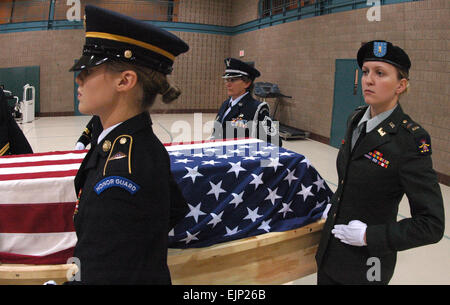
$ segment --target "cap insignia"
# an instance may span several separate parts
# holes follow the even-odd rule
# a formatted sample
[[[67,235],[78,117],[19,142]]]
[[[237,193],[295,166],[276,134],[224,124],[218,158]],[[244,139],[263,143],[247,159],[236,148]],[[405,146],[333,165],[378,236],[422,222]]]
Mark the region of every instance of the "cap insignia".
[[[387,43],[385,42],[374,42],[373,48],[373,52],[376,57],[383,57],[386,55],[387,49]]]

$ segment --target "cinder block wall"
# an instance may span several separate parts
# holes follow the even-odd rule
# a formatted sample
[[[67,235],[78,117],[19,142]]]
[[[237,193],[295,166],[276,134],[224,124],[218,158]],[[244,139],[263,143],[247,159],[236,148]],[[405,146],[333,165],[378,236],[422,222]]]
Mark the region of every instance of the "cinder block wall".
[[[154,111],[216,111],[227,96],[221,77],[224,68],[223,59],[229,56],[238,57],[240,50],[245,50],[244,61],[254,61],[262,74],[258,81],[269,81],[279,84],[283,93],[293,96],[292,100],[286,99],[284,106],[279,108],[282,122],[292,126],[310,131],[324,139],[329,138],[330,134],[333,101],[335,60],[355,57],[361,42],[376,39],[385,39],[401,46],[408,52],[412,61],[410,93],[400,101],[404,110],[430,132],[432,138],[434,166],[437,171],[448,176],[450,172],[450,136],[449,69],[450,65],[449,46],[450,5],[448,0],[429,0],[381,6],[381,22],[369,22],[366,17],[367,9],[354,10],[295,21],[233,36],[186,32],[174,32],[190,45],[190,52],[178,56],[170,79],[182,89],[183,93],[177,102],[164,106],[159,100],[154,106]],[[84,30],[57,30],[0,34],[1,55],[0,67],[7,67],[39,65],[41,84],[41,112],[45,114],[70,113],[74,111],[74,84],[73,73],[66,72],[80,54],[84,40]],[[226,26],[235,26],[258,18],[258,0],[180,0],[176,12],[178,21]],[[130,10],[130,6],[122,10]]]
[[[445,0],[428,0],[381,6],[381,22],[369,22],[366,17],[367,9],[354,10],[295,21],[233,36],[230,56],[238,57],[240,50],[245,49],[245,56],[243,60],[254,61],[263,75],[257,80],[277,83],[285,95],[293,96],[293,99],[285,99],[283,105],[279,109],[282,123],[306,130],[325,138],[329,138],[331,129],[334,85],[335,59],[356,58],[356,54],[362,42],[378,39],[388,40],[404,48],[411,58],[412,66],[410,73],[410,92],[400,100],[404,111],[427,130],[432,138],[434,169],[448,176],[450,172],[450,101],[449,97],[450,47],[449,33],[450,23],[450,2]]]

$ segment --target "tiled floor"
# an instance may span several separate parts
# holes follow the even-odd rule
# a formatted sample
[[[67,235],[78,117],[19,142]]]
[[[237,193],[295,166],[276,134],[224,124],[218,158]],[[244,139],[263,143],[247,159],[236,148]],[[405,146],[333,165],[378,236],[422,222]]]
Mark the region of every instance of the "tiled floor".
[[[450,230],[449,226],[450,212],[450,187],[441,184],[441,189],[443,194],[446,214],[446,225],[445,236],[439,243],[427,246],[399,252],[396,268],[391,284],[450,284]],[[42,152],[60,150],[70,150],[74,148],[76,141],[90,118],[86,116],[64,117],[38,118],[33,122],[20,125],[35,152]],[[173,141],[187,141],[207,139],[211,129],[210,121],[214,119],[215,114],[154,114],[152,118],[155,132],[163,143]],[[326,181],[332,190],[336,190],[337,176],[335,164],[338,149],[309,139],[305,140],[284,141],[284,147],[306,156]],[[410,216],[408,201],[405,197],[400,204],[398,220]],[[316,284],[316,273],[286,284],[295,284],[312,285]]]

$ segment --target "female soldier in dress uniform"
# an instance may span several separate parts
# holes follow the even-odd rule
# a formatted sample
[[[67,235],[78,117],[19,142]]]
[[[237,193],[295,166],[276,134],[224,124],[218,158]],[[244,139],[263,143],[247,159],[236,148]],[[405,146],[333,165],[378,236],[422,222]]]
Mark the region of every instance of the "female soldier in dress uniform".
[[[260,72],[253,67],[237,59],[231,58],[226,58],[225,61],[226,68],[224,76],[226,87],[229,98],[223,102],[216,117],[212,139],[219,139],[243,137],[250,137],[259,138],[265,141],[281,146],[281,140],[279,137],[278,128],[271,119],[269,113],[269,107],[267,103],[257,101],[252,97],[253,85],[255,78],[260,76]]]
[[[156,27],[114,12],[93,6],[87,5],[85,9],[86,17],[86,40],[82,56],[70,71],[81,71],[76,80],[78,86],[79,112],[98,116],[104,129],[98,136],[97,144],[90,149],[81,166],[75,179],[75,186],[78,198],[74,216],[74,224],[78,240],[74,252],[74,257],[79,258],[81,283],[86,284],[171,284],[167,261],[168,232],[186,213],[186,204],[171,174],[168,153],[152,131],[150,116],[146,110],[152,105],[157,94],[162,94],[164,103],[171,102],[181,93],[167,82],[166,75],[172,71],[172,65],[176,56],[188,50],[188,45],[173,34]]]
[[[387,284],[393,275],[397,251],[404,250],[437,242],[442,238],[444,230],[444,218],[443,201],[436,175],[432,167],[430,136],[423,128],[404,113],[399,103],[399,97],[408,88],[408,75],[411,64],[408,55],[400,48],[386,41],[371,41],[360,48],[357,55],[357,60],[362,72],[362,89],[367,106],[360,107],[350,116],[347,125],[347,131],[337,158],[339,185],[332,199],[316,258],[318,266],[318,284]],[[397,222],[398,205],[405,193],[408,198],[412,217]]]

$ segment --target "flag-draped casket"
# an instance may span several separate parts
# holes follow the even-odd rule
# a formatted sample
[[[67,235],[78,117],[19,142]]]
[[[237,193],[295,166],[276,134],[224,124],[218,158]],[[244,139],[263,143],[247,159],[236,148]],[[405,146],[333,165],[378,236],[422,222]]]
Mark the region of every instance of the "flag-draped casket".
[[[326,183],[305,156],[255,139],[236,139],[184,144],[169,144],[165,146],[170,155],[172,172],[188,204],[189,211],[183,220],[169,232],[169,248],[197,248],[272,232],[286,231],[301,227],[319,219],[332,194]],[[0,262],[12,264],[64,264],[71,256],[77,240],[72,221],[76,198],[73,179],[87,151],[70,151],[66,152],[53,152],[0,158]]]

